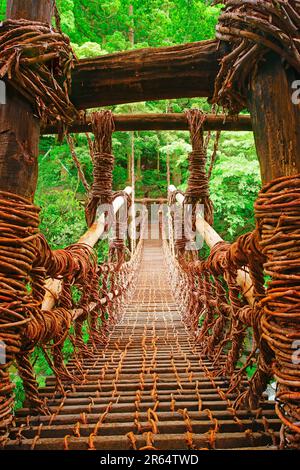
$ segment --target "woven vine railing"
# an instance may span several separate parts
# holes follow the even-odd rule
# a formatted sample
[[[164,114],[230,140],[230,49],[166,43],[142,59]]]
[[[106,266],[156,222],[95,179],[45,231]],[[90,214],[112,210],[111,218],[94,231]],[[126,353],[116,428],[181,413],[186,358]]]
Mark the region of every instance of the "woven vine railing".
[[[37,232],[39,210],[23,199],[7,193],[1,193],[1,212],[6,223],[1,225],[1,262],[0,293],[2,301],[1,310],[0,339],[6,346],[7,362],[0,366],[1,378],[0,398],[1,412],[0,420],[1,439],[5,440],[9,426],[13,419],[13,387],[9,375],[10,366],[15,358],[19,376],[23,382],[28,406],[35,412],[48,414],[47,403],[40,397],[31,357],[36,347],[40,347],[55,376],[59,392],[65,395],[65,384],[81,382],[85,378],[81,364],[84,357],[92,357],[95,349],[106,346],[109,332],[120,318],[125,300],[131,295],[134,288],[137,268],[139,264],[142,248],[142,233],[136,250],[129,260],[127,256],[112,257],[106,262],[98,264],[96,252],[88,245],[78,243],[61,250],[52,251],[43,235]],[[55,297],[51,311],[42,309],[48,279],[60,281],[61,287],[59,294]],[[72,356],[75,366],[72,371],[66,367],[63,347],[68,338],[74,348]],[[120,245],[120,234],[116,237],[118,249],[126,250],[125,242]],[[126,203],[126,193],[117,193],[115,197],[123,197]],[[22,283],[28,267],[27,286]],[[84,329],[88,334],[88,342],[84,341]]]
[[[213,384],[215,377],[230,376],[227,393],[219,392],[232,412],[241,407],[259,411],[264,392],[270,382],[276,380],[276,410],[282,421],[281,445],[298,449],[300,441],[300,430],[299,383],[300,374],[298,357],[300,340],[299,313],[299,238],[300,176],[281,178],[265,186],[260,193],[255,205],[256,225],[254,232],[241,236],[232,244],[220,240],[215,244],[206,260],[188,261],[180,256],[174,256],[176,227],[170,211],[168,232],[171,237],[169,242],[164,241],[165,258],[168,265],[171,284],[188,331],[193,333],[201,349],[202,358],[209,357],[214,365],[214,372],[206,371]],[[250,275],[253,300],[249,305],[249,290],[245,292],[236,281],[243,270],[245,277]],[[245,373],[249,366],[256,369],[250,380]],[[227,396],[236,393],[236,399],[232,403]]]

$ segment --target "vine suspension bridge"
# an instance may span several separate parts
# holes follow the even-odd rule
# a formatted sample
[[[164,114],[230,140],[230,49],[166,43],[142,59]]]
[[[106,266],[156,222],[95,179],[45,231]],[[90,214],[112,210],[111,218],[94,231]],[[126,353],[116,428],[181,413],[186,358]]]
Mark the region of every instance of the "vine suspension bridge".
[[[7,19],[0,27],[0,75],[7,87],[7,103],[0,108],[0,345],[5,351],[5,361],[0,361],[0,445],[3,450],[133,450],[296,449],[300,446],[299,363],[294,345],[299,345],[300,191],[299,135],[295,130],[300,123],[300,105],[291,101],[292,82],[300,75],[299,50],[300,11],[298,1],[226,2],[218,23],[216,40],[167,48],[131,51],[78,62],[67,38],[62,32],[55,2],[29,0],[25,9],[22,0],[8,0]],[[135,180],[123,191],[113,192],[113,132],[143,130],[185,130],[190,132],[189,179],[185,194],[169,184],[166,205],[149,227],[146,208],[136,220]],[[254,207],[256,229],[227,244],[214,230],[214,212],[208,184],[216,157],[220,132],[224,130],[253,130],[264,183]],[[39,230],[39,208],[33,204],[38,169],[37,160],[39,134],[66,136],[78,175],[87,192],[85,211],[88,230],[76,244],[54,251]],[[189,96],[211,97],[212,101],[230,110],[235,116],[219,115],[215,106],[209,115],[195,108],[180,114],[115,116],[111,111],[81,112],[90,108],[127,102]],[[93,182],[88,185],[71,133],[86,132],[93,169]],[[53,373],[42,387],[38,387],[32,357],[35,347],[40,347]],[[14,364],[23,383],[26,397],[23,408],[14,413],[14,395],[10,372]],[[98,263],[95,245],[113,227],[107,262]],[[202,259],[194,236],[198,233],[211,251],[206,259]],[[67,338],[73,346],[73,355],[66,363],[63,348]],[[207,150],[212,131],[216,131],[212,155]],[[268,399],[271,382],[277,383],[273,399]],[[255,363],[255,374],[249,379],[246,369]],[[251,115],[236,115],[247,106]],[[54,13],[57,28],[49,26]]]

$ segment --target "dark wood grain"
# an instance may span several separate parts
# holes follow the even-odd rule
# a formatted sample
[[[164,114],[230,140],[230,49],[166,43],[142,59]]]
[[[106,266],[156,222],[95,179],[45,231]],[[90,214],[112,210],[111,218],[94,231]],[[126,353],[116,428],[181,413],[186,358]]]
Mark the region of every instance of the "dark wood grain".
[[[26,19],[30,20],[37,21],[49,22],[50,18],[49,13],[52,9],[53,1],[51,0],[8,0],[7,5],[7,18],[18,19]]]
[[[116,131],[155,131],[188,130],[188,123],[185,115],[180,113],[150,114],[141,114],[127,115],[115,114],[114,117],[115,127]],[[252,131],[252,125],[250,115],[241,115],[236,117],[221,115],[216,116],[212,114],[208,114],[204,126],[206,130],[248,131]],[[91,130],[91,118],[88,116],[85,123],[76,122],[69,130],[73,133],[87,132]],[[47,126],[41,130],[42,134],[55,134],[59,131],[56,126]]]
[[[261,64],[252,80],[248,102],[252,117],[253,128],[258,156],[260,161],[262,179],[265,184],[276,178],[300,173],[300,105],[292,103],[292,81],[299,79],[296,74],[292,69],[286,69],[283,65],[281,59],[273,54],[270,54],[265,62]]]
[[[189,97],[210,97],[213,92],[214,82],[219,66],[219,61],[221,54],[217,41],[204,41],[193,43],[156,49],[150,48],[123,52],[80,61],[72,74],[73,79],[71,99],[78,109],[86,109],[95,107],[142,101]]]

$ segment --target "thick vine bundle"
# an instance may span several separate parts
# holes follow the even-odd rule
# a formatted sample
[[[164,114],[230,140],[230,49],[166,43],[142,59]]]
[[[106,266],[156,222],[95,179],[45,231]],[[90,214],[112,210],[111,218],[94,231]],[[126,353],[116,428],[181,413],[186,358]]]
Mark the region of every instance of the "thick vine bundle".
[[[228,43],[231,47],[226,56],[222,59],[221,66],[215,85],[214,101],[222,105],[235,113],[246,107],[246,91],[250,76],[255,71],[266,54],[271,51],[277,54],[299,73],[300,69],[300,2],[296,0],[266,0],[262,1],[254,0],[226,0],[222,2],[218,1],[214,3],[225,3],[225,8],[219,19],[217,27],[217,38]]]
[[[35,248],[39,219],[39,209],[22,197],[0,191],[0,213],[1,217],[0,226],[0,337],[1,347],[5,346],[6,359],[5,364],[0,364],[0,442],[5,436],[5,430],[12,421],[13,398],[12,391],[14,387],[10,380],[9,369],[16,355],[21,351],[21,335],[31,318],[36,307],[36,302],[28,293],[26,285],[30,280],[30,273],[35,257]]]
[[[69,96],[71,85],[71,72],[76,60],[68,37],[61,33],[56,31],[46,23],[35,22],[22,19],[4,21],[0,26],[0,79],[6,79],[24,96],[35,106],[38,116],[45,121],[55,121],[66,125],[70,124],[77,115],[77,111],[70,101]]]
[[[189,156],[189,173],[188,186],[185,195],[185,203],[193,205],[193,218],[195,218],[195,211],[197,203],[204,205],[204,219],[211,225],[213,225],[213,204],[210,198],[209,187],[209,178],[206,170],[207,156],[207,149],[204,142],[204,132],[203,128],[207,116],[200,110],[196,109],[190,109],[186,114],[189,125],[192,147],[192,151]]]
[[[287,440],[291,446],[299,447],[300,439],[300,380],[299,357],[300,333],[299,321],[300,317],[300,290],[299,286],[300,276],[300,216],[299,212],[300,202],[300,174],[293,177],[283,177],[273,181],[263,188],[255,205],[255,212],[261,239],[260,243],[262,251],[266,258],[265,273],[271,277],[266,293],[266,297],[260,301],[263,307],[261,320],[262,336],[267,342],[274,355],[273,371],[278,383],[277,394],[277,411],[286,428]]]
[[[112,175],[114,164],[114,157],[112,154],[112,134],[115,128],[112,111],[100,111],[92,114],[93,131],[95,138],[95,140],[91,149],[93,164],[93,183],[89,195],[89,200],[86,209],[86,218],[88,226],[90,226],[94,223],[98,206],[104,204],[108,206],[108,212],[113,200],[112,181],[113,177]]]

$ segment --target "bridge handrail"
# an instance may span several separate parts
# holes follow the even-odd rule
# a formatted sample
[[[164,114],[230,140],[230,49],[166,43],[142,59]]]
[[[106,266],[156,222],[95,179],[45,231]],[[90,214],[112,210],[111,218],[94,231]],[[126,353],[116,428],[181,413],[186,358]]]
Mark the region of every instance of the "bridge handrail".
[[[95,222],[79,240],[77,244],[82,244],[93,248],[99,240],[103,234],[105,229],[105,215],[101,212],[96,218]],[[42,310],[50,310],[55,307],[55,303],[61,292],[63,281],[58,279],[49,279],[46,283],[46,293],[43,302],[42,306]],[[124,197],[120,196],[113,201],[113,209],[115,215],[123,207],[126,202]],[[129,197],[132,193],[132,187],[125,187],[124,191]]]
[[[200,212],[198,212],[196,220],[196,228],[199,234],[202,235],[207,245],[211,249],[218,243],[224,241],[218,233],[205,221]],[[250,306],[253,306],[255,300],[253,293],[253,284],[246,266],[242,270],[238,270],[237,277],[237,285],[241,287],[244,296],[248,302]],[[177,191],[176,197],[176,201],[182,206],[184,202],[184,195],[178,192]],[[169,193],[174,193],[178,190],[174,185],[170,185],[168,189]]]
[[[47,361],[56,377],[58,386],[64,394],[64,381],[78,383],[83,379],[81,365],[82,358],[92,355],[93,348],[104,346],[108,340],[108,325],[111,329],[122,315],[124,302],[130,295],[134,286],[134,281],[142,252],[146,215],[142,217],[139,242],[130,257],[129,251],[123,243],[121,250],[124,255],[98,265],[96,254],[93,249],[106,228],[105,214],[98,212],[95,222],[81,238],[78,243],[61,250],[52,251],[43,235],[38,236],[36,242],[36,261],[32,274],[32,290],[31,295],[34,312],[31,319],[24,329],[21,337],[22,345],[21,353],[17,357],[17,370],[23,381],[26,398],[30,406],[45,414],[49,411],[41,399],[30,356],[36,346],[40,346],[43,350]],[[72,356],[75,360],[76,370],[71,372],[66,368],[63,347],[67,338],[71,340],[74,350]],[[115,216],[124,205],[133,190],[128,186],[124,191],[124,196],[118,194],[112,203]],[[86,320],[89,334],[89,345],[84,342],[83,325]],[[77,288],[79,297],[73,297],[72,287]],[[129,257],[126,262],[126,251]],[[46,288],[50,291],[46,296]]]
[[[268,354],[260,336],[259,329],[260,298],[264,296],[263,259],[257,243],[257,231],[253,232],[240,237],[232,244],[223,241],[219,235],[203,218],[202,214],[196,213],[196,228],[212,251],[206,260],[200,260],[193,254],[189,257],[183,248],[187,240],[183,233],[178,243],[174,239],[175,224],[179,222],[171,209],[169,215],[169,225],[170,241],[164,240],[164,249],[166,261],[169,269],[170,283],[179,306],[186,329],[193,335],[201,350],[202,357],[208,357],[213,363],[214,369],[210,374],[212,378],[227,374],[231,377],[227,393],[239,391],[247,368],[256,361],[258,368],[249,381],[249,386],[238,395],[235,403],[230,403],[230,407],[234,408],[243,405],[256,409],[269,381],[272,377]],[[186,197],[172,185],[169,188],[170,202],[175,201],[182,207]],[[244,345],[248,334],[252,335],[252,347],[250,351]]]

